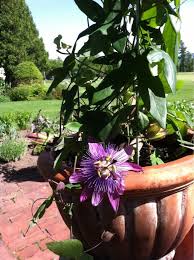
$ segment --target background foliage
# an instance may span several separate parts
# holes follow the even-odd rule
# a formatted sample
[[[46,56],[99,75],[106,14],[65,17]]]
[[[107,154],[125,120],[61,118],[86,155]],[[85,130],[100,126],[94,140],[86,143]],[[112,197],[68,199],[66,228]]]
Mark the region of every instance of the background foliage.
[[[47,65],[48,54],[45,50],[42,38],[40,38],[29,9],[24,0],[1,0],[0,3],[0,41],[0,67],[4,67],[6,75],[6,80],[11,83],[13,79],[13,71],[15,66],[23,61],[29,60],[35,63],[38,68],[42,71],[44,71]]]

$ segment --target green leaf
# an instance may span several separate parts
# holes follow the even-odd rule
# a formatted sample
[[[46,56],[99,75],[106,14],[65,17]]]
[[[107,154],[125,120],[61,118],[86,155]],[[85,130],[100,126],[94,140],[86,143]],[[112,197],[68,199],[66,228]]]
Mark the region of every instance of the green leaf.
[[[180,118],[177,116],[180,116],[180,114],[177,114],[177,111],[175,116],[168,114],[168,119],[172,125],[179,135],[180,136],[184,137],[185,136],[187,135],[187,130],[188,128],[186,123]]]
[[[123,36],[123,37],[117,40],[113,43],[113,48],[119,52],[121,53],[125,53],[124,52],[126,46],[127,40],[127,36]]]
[[[105,35],[103,35],[100,31],[96,31],[91,35],[89,36],[89,40],[86,42],[85,43],[81,49],[79,50],[78,55],[83,54],[90,51],[92,57],[93,56],[94,56],[101,52],[107,53],[110,48],[110,42],[109,38]],[[98,42],[98,44],[95,43]]]
[[[79,130],[82,125],[83,124],[81,124],[78,122],[69,122],[71,123],[67,123],[64,127],[73,132],[79,132]]]
[[[102,7],[96,2],[92,0],[74,0],[77,5],[82,12],[85,13],[86,16],[94,22],[96,22],[104,18],[104,12]]]
[[[86,135],[87,136],[91,136],[97,139],[102,141],[100,137],[99,138],[99,134],[103,128],[105,128],[107,124],[111,121],[112,118],[110,113],[101,111],[88,111],[86,112],[85,112],[81,119],[81,122],[83,125],[81,129]],[[106,131],[106,136],[111,132],[107,133]],[[103,141],[105,138],[106,137],[103,137]],[[107,131],[111,129],[109,127],[109,129]]]
[[[99,28],[99,26],[97,24],[93,24],[79,34],[73,47],[72,53],[74,53],[77,45],[77,41],[81,38],[87,35],[90,35],[91,34]]]
[[[134,106],[132,106],[126,105],[125,107],[121,109],[116,113],[110,117],[108,121],[99,131],[98,136],[100,139],[101,140],[105,142],[108,138],[113,138],[118,135],[118,134],[120,131],[120,127],[121,123],[126,122],[126,119],[129,118],[130,118],[131,113],[134,108]]]
[[[155,150],[154,153],[150,155],[151,164],[153,165],[157,165],[165,163],[157,156]]]
[[[92,103],[93,104],[95,104],[105,99],[107,99],[108,96],[109,98],[112,94],[114,90],[113,90],[111,86],[106,88],[105,88],[101,90],[97,91],[93,94]]]
[[[148,119],[147,115],[146,115],[140,111],[138,114],[140,126],[142,130],[146,128],[147,127],[149,123],[149,119]]]
[[[77,142],[76,139],[67,137],[65,138],[64,139],[63,148],[61,152],[56,158],[54,162],[54,166],[53,166],[55,170],[57,170],[61,169],[61,163],[66,160],[69,154],[70,153],[74,153],[74,154],[78,153],[81,149],[81,142]]]
[[[104,142],[107,140],[111,133],[113,129],[114,126],[115,128],[115,125],[119,116],[120,115],[115,115],[117,116],[113,116],[109,122],[99,131],[98,136],[100,139],[101,140]]]
[[[54,75],[54,79],[52,83],[47,92],[48,95],[60,82],[61,82],[67,77],[68,73],[72,70],[75,65],[75,58],[74,54],[69,54],[71,55],[67,56],[63,63],[63,68],[57,68],[53,70],[50,74],[50,75]]]
[[[53,195],[52,195],[48,197],[38,208],[35,214],[33,216],[33,220],[32,218],[30,226],[36,225],[39,219],[41,219],[44,215],[47,208],[52,204],[54,197]]]
[[[177,33],[174,28],[171,22],[170,18],[168,18],[168,20],[166,24],[165,25],[163,32],[163,37],[165,45],[166,51],[170,56],[175,64],[176,65],[177,65],[178,59],[178,54],[180,39],[180,33]]]
[[[65,125],[68,121],[73,112],[75,104],[74,99],[76,95],[78,90],[78,86],[76,85],[75,85],[70,89],[72,90],[70,90],[65,93],[64,102],[61,106],[61,112],[64,112],[64,123]]]
[[[109,11],[107,16],[102,25],[97,29],[100,30],[102,34],[107,35],[108,33],[108,29],[114,24],[120,24],[121,18],[122,3],[123,1],[118,0],[111,2],[111,10]],[[124,10],[123,11],[124,13]]]
[[[174,0],[174,3],[177,9],[178,8],[180,7],[180,0]]]
[[[147,56],[147,58],[151,66],[156,65],[158,66],[159,77],[163,84],[165,89],[165,92],[168,93],[172,92],[175,93],[176,91],[176,68],[172,60],[169,55],[165,52],[159,49],[156,48],[149,52],[149,53]]]
[[[47,92],[47,96],[50,92],[51,93],[52,90],[57,87],[59,83],[63,81],[66,77],[67,76],[67,72],[63,69],[65,68],[57,68],[53,70],[48,74],[51,76],[53,75],[54,77],[54,79],[49,88]]]
[[[56,254],[60,256],[66,257],[77,258],[81,257],[83,254],[83,246],[82,242],[76,239],[69,239],[71,240],[58,241],[54,242],[50,242],[46,244],[48,249],[55,253]]]
[[[140,55],[138,62],[136,66],[138,71],[138,89],[140,96],[142,99],[146,108],[150,113],[158,122],[161,126],[163,128],[165,128],[166,124],[167,109],[166,100],[164,89],[164,88],[158,76],[152,76],[149,66],[148,67],[147,57],[143,55],[141,57]]]
[[[105,56],[101,56],[93,60],[92,62],[96,64],[111,65],[116,64],[122,59],[122,55],[120,53],[114,52]]]
[[[146,21],[147,25],[148,25],[153,28],[156,28],[157,26],[161,26],[166,22],[167,18],[167,12],[164,6],[159,4],[158,5],[156,4],[151,6],[149,2],[147,1],[143,1],[143,7],[144,11],[141,16],[141,21]]]
[[[61,153],[57,156],[54,162],[53,168],[56,170],[59,170],[61,167],[62,161],[66,159],[69,152],[67,149],[63,149]],[[68,146],[67,147],[68,149]]]
[[[63,63],[63,66],[64,70],[68,72],[74,68],[75,64],[75,55],[74,54],[70,54],[70,55],[66,57]]]
[[[174,16],[178,17],[178,15],[175,10],[174,10],[170,4],[170,2],[169,4],[167,0],[165,0],[163,3],[163,4],[166,8],[168,11],[168,13]],[[175,6],[177,4],[176,2]],[[176,7],[178,7],[177,5]]]
[[[150,113],[158,122],[161,126],[162,128],[166,128],[167,109],[166,98],[164,97],[156,96],[151,89],[149,89],[150,105]]]

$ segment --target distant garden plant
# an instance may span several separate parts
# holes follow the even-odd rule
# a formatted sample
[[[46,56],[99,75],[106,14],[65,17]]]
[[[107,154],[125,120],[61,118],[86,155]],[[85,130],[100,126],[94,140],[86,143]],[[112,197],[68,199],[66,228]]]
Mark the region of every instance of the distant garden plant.
[[[46,95],[47,89],[43,84],[38,83],[34,83],[29,85],[27,84],[20,84],[16,87],[11,89],[9,92],[10,99],[13,101],[23,101],[38,100],[45,99]]]
[[[18,130],[27,129],[30,125],[30,124],[32,117],[31,113],[27,112],[11,112],[0,115],[0,124],[3,125],[6,130],[6,134],[9,134],[9,129],[13,128],[13,127],[17,129]]]
[[[23,84],[27,84],[31,85],[33,83],[41,83],[43,79],[43,77],[41,73],[34,63],[29,61],[25,61],[16,66],[15,70],[14,71],[14,76],[15,82],[14,80],[14,85]]]
[[[25,140],[20,138],[10,138],[10,136],[6,136],[3,140],[0,141],[0,161],[3,162],[7,162],[19,160],[24,155],[27,150],[27,144]]]

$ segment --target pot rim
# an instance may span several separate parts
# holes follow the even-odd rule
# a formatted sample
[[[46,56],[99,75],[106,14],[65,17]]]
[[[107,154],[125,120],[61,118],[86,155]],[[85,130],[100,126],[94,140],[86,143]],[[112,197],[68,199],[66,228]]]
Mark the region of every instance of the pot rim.
[[[150,195],[163,193],[164,194],[173,193],[184,189],[194,183],[194,153],[193,155],[189,155],[173,161],[167,163],[154,166],[149,166],[143,167],[143,173],[139,173],[131,171],[126,172],[129,173],[124,176],[125,193],[133,195],[138,196],[145,194],[146,197]]]

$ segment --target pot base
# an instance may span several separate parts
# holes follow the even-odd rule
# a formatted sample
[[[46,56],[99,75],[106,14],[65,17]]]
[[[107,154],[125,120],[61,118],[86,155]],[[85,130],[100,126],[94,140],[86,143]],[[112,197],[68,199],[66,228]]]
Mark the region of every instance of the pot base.
[[[171,252],[161,258],[157,259],[154,260],[173,260],[175,255],[175,250],[172,250]],[[108,260],[110,259],[102,256],[97,256],[99,257],[94,257],[94,260]],[[134,260],[136,259],[131,259],[130,257],[130,260]],[[62,260],[66,260],[64,259],[59,259]],[[144,260],[143,258],[142,260]],[[148,260],[147,258],[146,260]],[[149,260],[151,260],[150,258]]]

